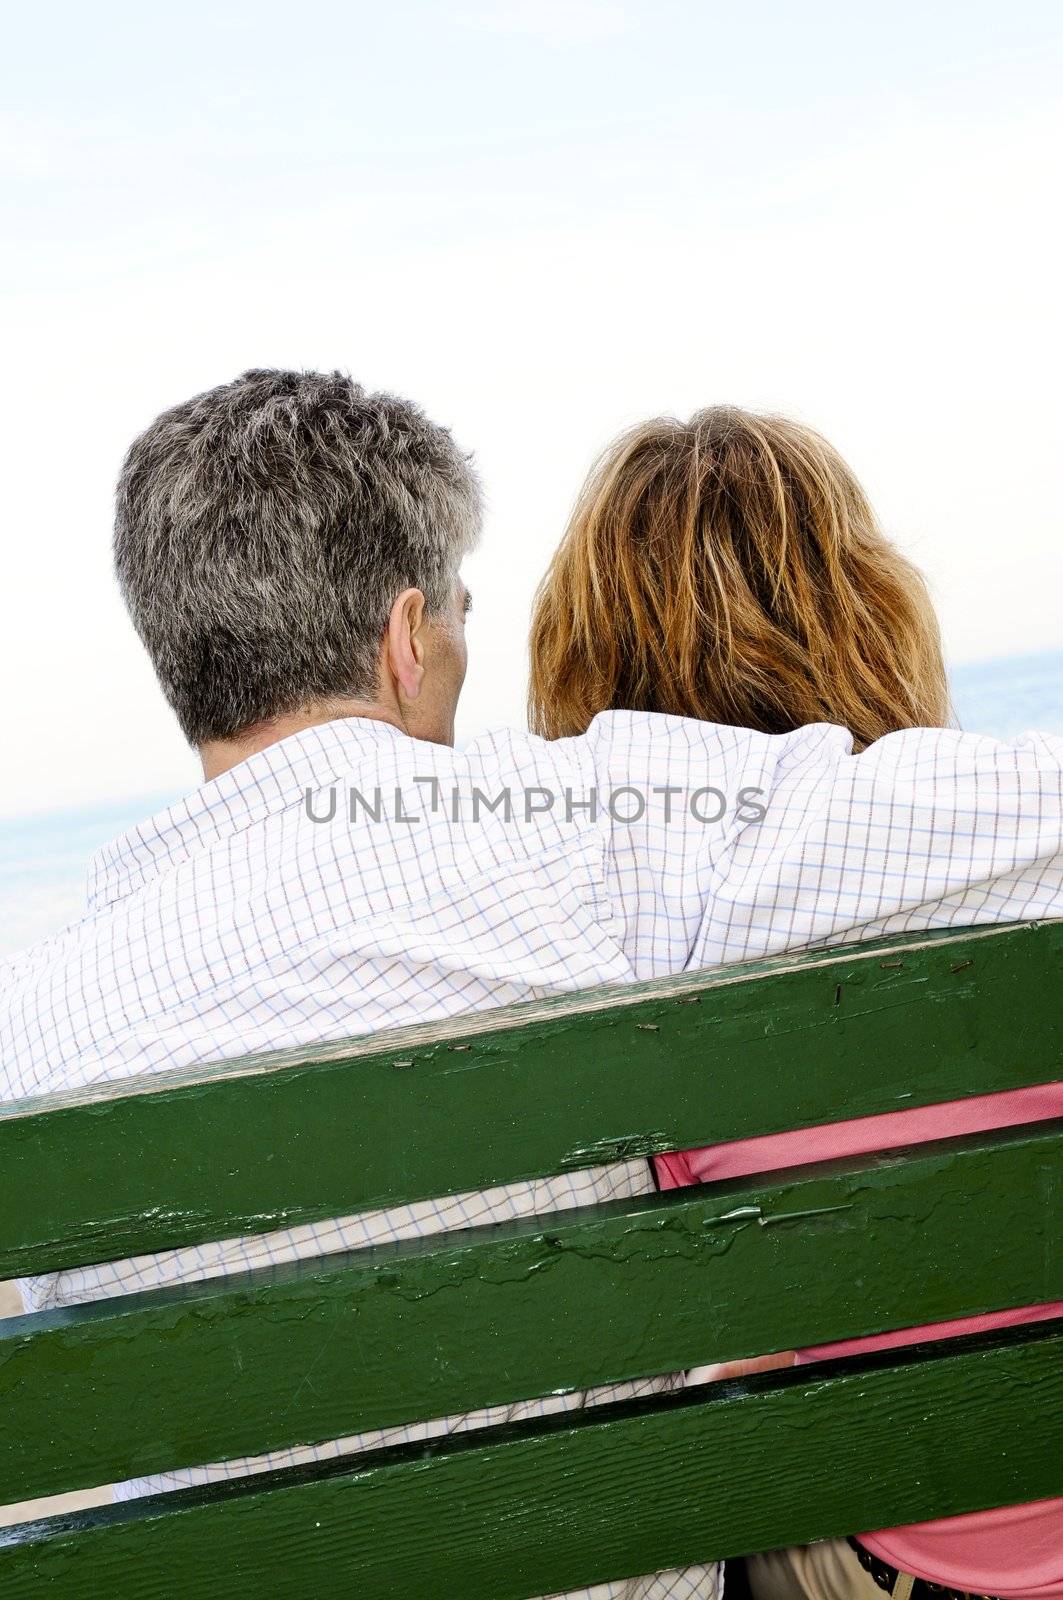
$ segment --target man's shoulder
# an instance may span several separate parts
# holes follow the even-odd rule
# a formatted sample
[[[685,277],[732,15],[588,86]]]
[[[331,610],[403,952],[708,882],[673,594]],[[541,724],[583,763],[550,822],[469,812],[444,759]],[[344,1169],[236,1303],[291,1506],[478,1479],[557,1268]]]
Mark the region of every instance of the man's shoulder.
[[[40,981],[49,973],[62,966],[92,935],[92,917],[85,915],[70,922],[39,938],[32,943],[0,956],[0,1017],[7,1002],[14,1002],[19,990]]]

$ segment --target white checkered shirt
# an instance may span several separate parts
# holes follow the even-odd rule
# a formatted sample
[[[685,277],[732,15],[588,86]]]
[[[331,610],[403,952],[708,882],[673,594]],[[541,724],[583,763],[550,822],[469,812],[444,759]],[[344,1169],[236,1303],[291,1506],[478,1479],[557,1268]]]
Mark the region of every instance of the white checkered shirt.
[[[660,715],[606,713],[580,738],[549,743],[511,731],[481,737],[460,752],[411,740],[384,723],[349,718],[312,728],[265,749],[101,851],[92,862],[85,919],[0,966],[0,1095],[13,1099],[230,1056],[356,1035],[606,983],[639,979],[810,946],[914,930],[1063,915],[1063,739],[1030,734],[1012,744],[949,731],[899,731],[855,757],[845,731],[820,724],[780,737]],[[651,1192],[649,1165],[638,1161],[29,1280],[22,1287],[30,1308],[57,1306],[329,1252]],[[477,1414],[145,1479],[118,1488],[126,1496],[676,1386],[676,1376],[481,1411]],[[716,1596],[718,1570],[702,1567],[586,1590],[598,1597]]]

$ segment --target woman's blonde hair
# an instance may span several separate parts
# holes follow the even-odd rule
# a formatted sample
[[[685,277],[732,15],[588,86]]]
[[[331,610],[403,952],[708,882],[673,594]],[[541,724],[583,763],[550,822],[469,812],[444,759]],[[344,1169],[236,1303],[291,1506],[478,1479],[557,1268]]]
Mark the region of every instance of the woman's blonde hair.
[[[822,720],[848,727],[858,749],[901,727],[945,725],[950,707],[937,621],[922,577],[882,534],[859,482],[835,450],[817,432],[783,418],[714,406],[686,422],[657,418],[621,436],[595,464],[536,598],[531,633],[530,724],[549,739],[582,732],[597,713],[610,708],[668,712],[775,733]]]

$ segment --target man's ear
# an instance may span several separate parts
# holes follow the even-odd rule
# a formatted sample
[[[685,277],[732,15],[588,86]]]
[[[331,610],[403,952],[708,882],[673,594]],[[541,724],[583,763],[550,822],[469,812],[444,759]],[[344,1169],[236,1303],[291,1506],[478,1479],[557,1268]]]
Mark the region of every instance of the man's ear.
[[[397,691],[404,699],[412,701],[418,697],[424,677],[424,638],[422,625],[425,617],[425,597],[419,589],[409,588],[400,593],[394,601],[389,617],[384,640],[385,662]]]

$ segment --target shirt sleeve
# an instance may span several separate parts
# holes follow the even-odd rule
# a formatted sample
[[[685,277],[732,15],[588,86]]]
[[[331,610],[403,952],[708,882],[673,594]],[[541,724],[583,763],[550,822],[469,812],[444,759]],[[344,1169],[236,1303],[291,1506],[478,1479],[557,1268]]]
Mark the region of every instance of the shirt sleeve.
[[[623,917],[633,963],[640,976],[747,959],[779,951],[925,929],[1063,916],[1063,738],[1031,732],[1009,743],[952,730],[899,730],[856,755],[846,730],[818,724],[775,737],[677,718],[613,713],[596,720],[589,732],[601,786],[615,796],[611,811],[603,805],[611,893]],[[626,801],[633,816],[639,805],[616,792],[626,786],[645,794],[646,807],[635,822],[617,821]],[[674,786],[669,817],[656,789]]]

